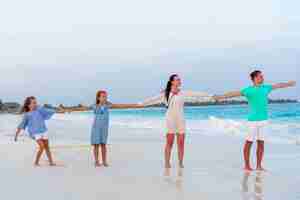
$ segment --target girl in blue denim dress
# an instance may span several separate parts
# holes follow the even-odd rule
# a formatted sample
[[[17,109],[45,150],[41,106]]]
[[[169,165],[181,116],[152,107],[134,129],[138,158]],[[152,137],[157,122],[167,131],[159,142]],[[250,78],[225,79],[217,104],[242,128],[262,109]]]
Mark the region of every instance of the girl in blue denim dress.
[[[108,96],[106,91],[102,90],[101,90],[97,92],[96,97],[96,103],[93,105],[89,107],[85,106],[79,109],[65,109],[66,112],[79,111],[85,111],[92,110],[94,114],[94,118],[91,130],[91,135],[90,142],[93,147],[93,151],[95,162],[95,167],[100,167],[101,165],[100,161],[99,160],[99,149],[101,148],[102,159],[102,163],[104,167],[108,167],[109,166],[107,160],[107,145],[109,126],[109,110],[112,109],[116,108],[120,109],[129,108],[141,108],[145,107],[139,104],[113,104],[111,103],[107,100]]]

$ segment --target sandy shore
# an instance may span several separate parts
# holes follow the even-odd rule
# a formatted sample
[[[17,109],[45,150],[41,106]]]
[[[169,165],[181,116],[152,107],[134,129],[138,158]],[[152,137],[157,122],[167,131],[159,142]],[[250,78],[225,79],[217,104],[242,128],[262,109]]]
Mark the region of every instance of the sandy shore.
[[[254,172],[246,175],[242,170],[241,147],[242,141],[237,139],[218,137],[209,137],[198,135],[192,135],[187,137],[185,170],[178,170],[175,160],[176,156],[174,152],[174,163],[168,177],[163,168],[162,157],[163,138],[144,137],[148,134],[139,135],[139,129],[134,132],[131,131],[131,141],[123,139],[119,134],[111,139],[109,158],[112,167],[106,168],[95,168],[92,164],[91,150],[88,145],[83,144],[69,145],[53,142],[53,151],[58,164],[64,165],[52,168],[47,166],[47,162],[43,160],[43,167],[36,168],[32,165],[35,146],[32,141],[22,138],[17,144],[10,141],[2,142],[0,155],[1,159],[0,174],[1,180],[1,198],[10,200],[21,199],[37,199],[54,200],[70,199],[74,200],[123,199],[222,199],[228,200],[243,199],[286,199],[293,200],[300,199],[300,176],[299,169],[300,159],[299,146],[285,145],[268,145],[267,148],[265,165],[270,171],[262,174]],[[113,128],[113,132],[119,131]]]

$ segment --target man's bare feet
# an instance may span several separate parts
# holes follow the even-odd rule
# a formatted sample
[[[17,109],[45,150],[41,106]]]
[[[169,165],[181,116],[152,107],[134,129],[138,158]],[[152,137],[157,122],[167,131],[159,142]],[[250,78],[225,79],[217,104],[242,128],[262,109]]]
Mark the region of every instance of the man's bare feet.
[[[179,167],[183,169],[184,167],[184,166],[183,162],[179,162]]]
[[[252,172],[254,170],[249,166],[247,166],[243,169],[247,172]]]
[[[109,167],[109,164],[105,162],[103,164],[104,167]]]
[[[165,166],[165,168],[170,169],[171,168],[171,164],[170,163],[166,163]]]

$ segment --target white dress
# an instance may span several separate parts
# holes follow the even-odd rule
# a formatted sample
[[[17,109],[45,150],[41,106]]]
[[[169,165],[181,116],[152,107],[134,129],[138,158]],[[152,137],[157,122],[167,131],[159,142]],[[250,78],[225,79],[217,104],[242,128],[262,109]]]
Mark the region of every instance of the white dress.
[[[193,97],[210,99],[212,96],[206,93],[202,92],[182,91],[180,91],[176,94],[175,94],[171,92],[169,98],[169,103],[166,102],[165,94],[161,92],[161,94],[152,98],[146,99],[143,103],[144,106],[148,106],[157,104],[161,103],[165,103],[168,107],[166,114],[166,123],[167,133],[170,134],[185,134],[186,130],[186,126],[184,114],[184,104],[187,100],[189,98]]]

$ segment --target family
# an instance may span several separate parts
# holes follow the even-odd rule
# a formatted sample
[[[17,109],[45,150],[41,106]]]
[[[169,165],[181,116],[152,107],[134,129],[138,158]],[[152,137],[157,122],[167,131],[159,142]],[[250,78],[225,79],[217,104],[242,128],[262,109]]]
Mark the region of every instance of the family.
[[[256,170],[264,171],[262,164],[264,153],[264,138],[265,128],[268,124],[268,96],[270,92],[277,89],[291,87],[296,85],[296,81],[290,81],[286,83],[280,83],[271,85],[264,83],[264,77],[262,71],[256,70],[251,73],[250,77],[253,83],[251,86],[244,88],[239,91],[229,92],[222,95],[210,95],[203,92],[183,91],[180,89],[182,84],[180,77],[176,73],[170,76],[165,89],[157,96],[147,99],[141,103],[135,104],[114,104],[108,101],[108,95],[106,91],[102,90],[97,92],[96,97],[95,104],[91,106],[85,106],[80,109],[67,109],[59,108],[58,110],[50,109],[38,106],[37,99],[32,96],[26,98],[23,107],[21,111],[24,115],[22,120],[17,129],[15,137],[16,142],[21,131],[26,129],[32,139],[35,140],[39,147],[35,159],[34,165],[39,166],[41,156],[45,152],[51,166],[55,166],[49,145],[49,141],[47,133],[47,127],[45,121],[50,119],[57,112],[68,112],[92,110],[94,114],[94,119],[91,130],[91,144],[93,148],[94,159],[96,168],[102,166],[108,167],[107,156],[107,143],[109,128],[109,109],[142,108],[163,102],[166,106],[166,141],[164,154],[165,162],[165,168],[171,168],[170,158],[175,138],[177,139],[178,155],[178,163],[180,168],[184,168],[184,151],[186,128],[184,113],[184,105],[186,100],[190,97],[202,98],[214,101],[219,101],[231,98],[243,96],[247,99],[250,109],[247,126],[248,126],[248,133],[246,137],[243,151],[245,165],[243,170],[252,171],[250,160],[251,147],[253,142],[257,141],[257,155]],[[102,163],[99,159],[99,153],[101,149]]]

